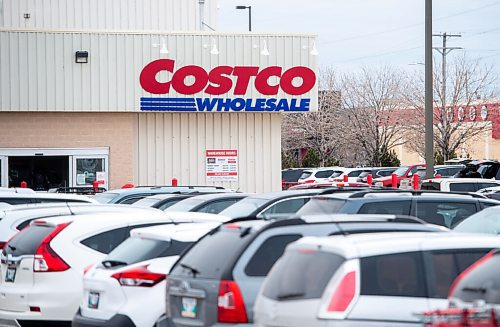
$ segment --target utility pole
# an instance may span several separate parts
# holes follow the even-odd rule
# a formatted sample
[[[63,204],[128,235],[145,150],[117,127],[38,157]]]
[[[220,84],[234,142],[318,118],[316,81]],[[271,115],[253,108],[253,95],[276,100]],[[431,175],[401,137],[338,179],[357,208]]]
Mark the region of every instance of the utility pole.
[[[446,97],[446,57],[452,50],[463,49],[460,47],[447,47],[447,42],[448,38],[457,37],[461,37],[461,34],[447,34],[446,32],[442,34],[433,34],[433,36],[442,38],[442,47],[433,47],[433,49],[439,52],[442,56],[442,83],[441,110],[441,114],[444,130],[446,134],[443,136],[447,139],[449,137],[448,132],[448,117],[446,107],[447,98]],[[448,160],[448,153],[443,153],[444,160]]]
[[[429,179],[434,178],[434,151],[433,128],[433,72],[432,49],[432,0],[426,0],[425,3],[425,151],[426,173],[426,178]]]

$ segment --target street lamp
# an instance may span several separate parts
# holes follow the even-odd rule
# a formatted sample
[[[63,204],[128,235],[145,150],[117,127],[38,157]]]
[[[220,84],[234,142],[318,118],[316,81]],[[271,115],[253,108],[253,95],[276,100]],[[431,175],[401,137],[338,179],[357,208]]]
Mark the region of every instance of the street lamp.
[[[237,8],[235,9],[246,10],[244,9],[249,9],[249,31],[251,31],[252,30],[251,25],[251,6],[244,6],[240,5],[235,7]]]

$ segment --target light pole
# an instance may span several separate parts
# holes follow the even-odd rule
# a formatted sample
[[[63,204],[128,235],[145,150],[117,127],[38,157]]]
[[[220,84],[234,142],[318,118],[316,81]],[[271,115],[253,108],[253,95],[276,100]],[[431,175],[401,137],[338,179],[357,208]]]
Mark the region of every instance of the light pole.
[[[426,178],[430,179],[434,177],[434,162],[433,117],[433,92],[432,49],[432,0],[426,0],[425,5],[425,151],[426,173]]]
[[[236,9],[244,10],[247,9],[249,10],[249,31],[253,30],[252,29],[251,24],[251,6],[247,6],[239,5],[240,6],[236,6]]]

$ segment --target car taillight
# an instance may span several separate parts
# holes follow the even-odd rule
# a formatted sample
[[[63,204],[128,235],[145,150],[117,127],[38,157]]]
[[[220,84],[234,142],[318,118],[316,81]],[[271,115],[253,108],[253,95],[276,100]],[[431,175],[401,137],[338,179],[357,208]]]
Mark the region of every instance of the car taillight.
[[[70,267],[50,246],[51,240],[65,228],[71,223],[58,224],[53,231],[47,236],[42,240],[36,251],[34,260],[33,267],[34,272],[57,272],[64,271],[70,268]]]
[[[351,271],[344,276],[341,281],[336,288],[331,298],[328,306],[327,311],[331,313],[342,313],[346,311],[349,306],[352,302],[356,294],[356,275],[355,271]]]
[[[162,281],[166,279],[166,274],[156,273],[149,271],[146,266],[139,266],[122,272],[113,274],[112,277],[116,279],[122,286],[150,287],[154,286]]]
[[[0,250],[2,250],[5,246],[7,242],[0,242]]]
[[[248,321],[246,310],[242,295],[238,286],[236,282],[232,281],[222,280],[219,285],[218,302],[218,322],[225,323],[247,323]]]
[[[453,294],[459,282],[465,278],[470,272],[483,263],[488,260],[494,255],[494,251],[490,251],[490,252],[463,271],[454,281],[451,286],[448,294],[448,298],[452,297]]]
[[[307,180],[302,183],[313,183],[316,181],[314,180]]]

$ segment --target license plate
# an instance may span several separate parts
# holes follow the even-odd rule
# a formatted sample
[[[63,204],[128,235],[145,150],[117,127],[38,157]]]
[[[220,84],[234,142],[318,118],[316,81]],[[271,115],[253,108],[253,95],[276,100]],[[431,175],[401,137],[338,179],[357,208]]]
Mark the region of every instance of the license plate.
[[[89,293],[88,302],[88,307],[92,309],[98,309],[99,304],[99,300],[100,294],[96,292],[91,292]]]
[[[16,268],[14,267],[8,267],[6,271],[5,282],[14,282],[16,274]]]
[[[197,308],[197,300],[193,298],[187,298],[183,297],[182,300],[182,305],[181,316],[183,317],[192,318],[196,318]]]

